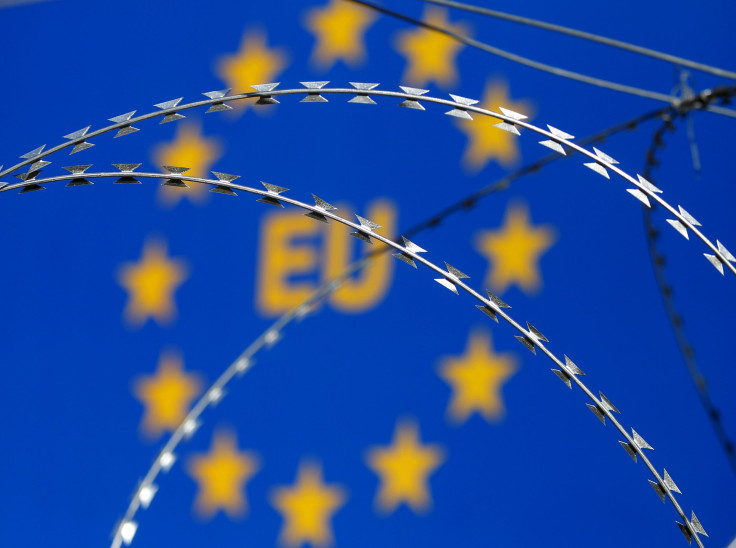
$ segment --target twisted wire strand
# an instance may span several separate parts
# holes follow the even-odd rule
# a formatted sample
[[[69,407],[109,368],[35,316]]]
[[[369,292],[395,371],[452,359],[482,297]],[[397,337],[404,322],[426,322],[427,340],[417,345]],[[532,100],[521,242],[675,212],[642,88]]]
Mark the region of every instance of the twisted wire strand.
[[[216,94],[215,98],[179,105],[181,98],[156,105],[160,110],[136,117],[133,112],[111,119],[115,120],[126,119],[86,134],[87,128],[68,135],[69,141],[43,152],[43,146],[25,155],[25,160],[0,173],[0,178],[30,163],[29,172],[17,176],[24,182],[15,184],[0,183],[0,193],[20,188],[23,193],[42,189],[41,183],[60,179],[35,179],[48,162],[42,159],[50,154],[71,146],[77,147],[93,137],[115,130],[128,130],[134,123],[162,116],[162,122],[184,118],[181,111],[204,106],[223,106],[226,102],[257,98],[260,103],[270,104],[277,101],[275,97],[289,95],[305,95],[303,102],[327,102],[323,94],[353,94],[352,102],[376,104],[371,97],[388,97],[405,99],[400,105],[414,109],[425,110],[420,102],[437,104],[452,107],[446,114],[465,119],[473,120],[470,112],[502,120],[496,127],[501,130],[520,136],[520,129],[527,129],[546,138],[540,144],[563,155],[572,149],[593,161],[583,164],[605,178],[610,179],[609,170],[636,187],[626,191],[650,208],[652,199],[676,218],[669,223],[688,240],[690,231],[707,246],[712,253],[703,255],[723,274],[726,268],[736,275],[736,258],[717,240],[715,246],[697,227],[701,224],[679,205],[677,210],[660,196],[662,191],[639,175],[635,178],[617,167],[617,161],[594,147],[594,153],[572,141],[572,135],[548,125],[549,131],[525,121],[526,116],[500,107],[501,113],[474,106],[480,101],[454,95],[449,100],[425,95],[429,91],[402,86],[402,92],[374,89],[380,84],[352,83],[353,88],[326,88],[327,82],[302,82],[304,88],[277,90],[278,83],[253,86],[256,92],[226,96],[227,91],[205,93],[209,97]],[[709,90],[680,103],[703,106],[712,101],[733,94],[733,86]]]
[[[354,3],[367,7],[375,11],[412,24],[444,35],[454,40],[469,46],[525,66],[565,78],[603,88],[671,104],[677,104],[678,97],[623,84],[572,71],[537,61],[515,54],[465,35],[403,14],[364,0],[348,0]],[[730,117],[736,117],[736,111],[710,105],[705,107],[705,110],[718,114]]]
[[[672,283],[668,281],[665,269],[666,257],[656,243],[660,235],[653,218],[653,210],[644,207],[643,214],[643,222],[649,256],[666,313],[679,350],[704,410],[734,474],[736,474],[736,452],[734,444],[723,423],[721,413],[711,397],[705,378],[697,363],[693,346],[688,339],[683,326],[683,316],[678,311],[673,298],[674,291]],[[664,138],[665,133],[675,131],[674,120],[685,114],[675,113],[674,116],[669,114],[663,116],[663,122],[654,133],[647,153],[643,174],[648,180],[652,180],[652,173],[659,163],[655,155],[666,145]]]
[[[604,423],[607,418],[625,439],[621,444],[633,459],[640,458],[656,481],[649,480],[656,493],[664,501],[667,497],[684,523],[676,522],[688,541],[694,539],[699,547],[704,547],[698,534],[706,534],[694,512],[690,521],[672,492],[681,492],[667,472],[660,475],[643,450],[652,448],[634,429],[630,435],[613,414],[620,412],[601,392],[598,398],[578,376],[584,374],[565,354],[564,362],[543,344],[549,340],[528,321],[526,329],[503,310],[511,307],[489,291],[486,298],[461,280],[469,277],[445,262],[447,270],[420,255],[427,251],[407,240],[401,245],[376,232],[379,227],[369,220],[358,218],[359,224],[333,214],[329,204],[320,200],[311,205],[282,195],[288,188],[265,186],[266,190],[239,185],[226,180],[186,176],[182,173],[159,173],[137,172],[131,171],[105,172],[85,174],[84,179],[129,178],[162,179],[186,182],[210,185],[215,192],[233,194],[237,190],[259,196],[261,201],[274,205],[290,204],[322,219],[330,219],[354,230],[353,235],[370,242],[374,239],[394,249],[402,260],[414,266],[418,262],[440,275],[435,281],[457,294],[459,288],[480,303],[477,308],[496,321],[500,317],[521,334],[515,337],[535,355],[538,348],[560,369],[553,369],[556,375],[571,388],[574,382],[594,404],[588,404],[591,411]],[[223,395],[222,388],[239,370],[246,371],[253,363],[238,359],[226,370],[207,393],[207,397],[200,400],[190,413],[201,414],[205,407],[217,402]],[[137,523],[124,520],[117,526],[112,545],[117,548],[123,543],[130,544],[137,528]],[[168,443],[192,434],[199,424],[194,419],[184,421],[180,430],[175,431]],[[136,492],[138,503],[147,506],[155,492],[153,484],[142,484]],[[158,470],[170,467],[175,459],[173,453],[164,453],[157,461]],[[45,183],[67,180],[73,183],[78,173],[38,180]],[[274,342],[278,337],[278,332],[269,330],[259,340]],[[25,182],[20,185],[29,185],[33,182]]]
[[[560,25],[490,9],[452,0],[420,0],[424,2],[443,6],[517,23],[583,39],[649,57],[725,78],[736,79],[736,72],[691,60],[633,44],[624,41],[613,39],[594,33],[583,31]]]

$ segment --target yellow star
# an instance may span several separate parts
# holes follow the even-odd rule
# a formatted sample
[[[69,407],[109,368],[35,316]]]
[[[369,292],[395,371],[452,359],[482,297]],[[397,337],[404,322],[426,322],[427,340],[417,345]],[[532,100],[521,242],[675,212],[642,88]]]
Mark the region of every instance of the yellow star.
[[[164,431],[174,431],[184,419],[193,400],[201,392],[201,382],[196,375],[184,373],[181,355],[169,352],[161,355],[156,374],[152,376],[141,376],[134,380],[133,391],[135,396],[145,407],[141,428],[151,438],[160,436]]]
[[[238,452],[236,435],[223,431],[219,431],[214,434],[210,452],[192,457],[187,464],[187,472],[198,482],[198,491],[194,507],[199,515],[206,518],[212,518],[220,508],[231,518],[241,517],[248,511],[248,503],[244,494],[245,484],[259,469],[258,460],[252,452]]]
[[[296,484],[292,487],[280,487],[274,490],[271,497],[271,504],[283,515],[285,522],[280,533],[279,542],[287,546],[300,546],[307,542],[315,546],[328,546],[334,543],[330,520],[333,514],[344,504],[347,497],[344,489],[338,485],[329,486],[323,483],[321,467],[313,463],[302,463],[299,468]]]
[[[375,21],[376,17],[374,13],[344,0],[331,0],[329,5],[321,9],[317,8],[309,10],[305,22],[307,29],[312,32],[317,40],[317,44],[312,54],[312,60],[324,70],[331,69],[339,58],[351,66],[356,66],[364,62],[365,54],[363,36],[367,28]]]
[[[216,70],[220,78],[237,93],[252,92],[251,85],[271,83],[286,66],[287,62],[287,56],[281,48],[267,49],[265,32],[254,30],[244,34],[239,51],[234,54],[221,57],[218,61]],[[244,100],[231,103],[232,107],[243,109],[254,104],[254,100]]]
[[[495,159],[505,167],[515,164],[519,158],[519,147],[517,141],[519,137],[493,126],[501,121],[488,116],[474,115],[474,120],[459,120],[458,125],[459,129],[467,135],[468,141],[463,158],[464,166],[472,170],[478,171],[485,167],[489,161]],[[499,112],[498,107],[500,106],[525,115],[531,117],[532,106],[526,101],[512,102],[509,96],[507,83],[487,81],[484,96],[478,107]]]
[[[118,277],[120,283],[128,292],[129,296],[124,314],[127,320],[135,326],[141,326],[150,316],[161,325],[170,323],[175,316],[176,310],[172,294],[187,277],[187,270],[183,262],[178,260],[170,260],[167,256],[166,246],[164,242],[156,240],[147,240],[144,246],[143,255],[139,263],[127,263],[120,268]]]
[[[476,239],[476,249],[488,259],[490,266],[485,282],[499,293],[503,292],[514,283],[527,293],[537,292],[541,285],[538,262],[540,257],[556,240],[555,230],[548,225],[535,227],[530,224],[529,211],[525,205],[517,204],[508,207],[503,228],[495,231],[480,231]]]
[[[505,411],[501,393],[501,386],[517,369],[512,354],[494,354],[490,334],[476,332],[471,334],[464,354],[459,357],[445,358],[439,369],[439,374],[452,388],[452,398],[447,410],[450,417],[455,423],[463,423],[476,411],[488,421],[498,420],[503,417]]]
[[[393,513],[400,503],[405,503],[416,513],[428,510],[432,503],[428,485],[428,476],[444,462],[444,453],[440,446],[434,445],[420,445],[418,426],[414,422],[405,421],[397,424],[392,445],[384,447],[374,447],[369,450],[367,457],[367,464],[380,478],[380,486],[375,501],[377,508],[386,513]]]
[[[403,79],[412,85],[423,86],[432,81],[442,86],[451,86],[457,82],[456,56],[464,46],[460,43],[444,35],[428,29],[419,28],[402,32],[399,36],[395,48],[407,58],[408,66]],[[446,10],[435,7],[427,7],[425,11],[424,20],[429,23],[461,34],[469,35],[469,29],[463,24],[451,26],[447,18]]]
[[[165,166],[186,167],[190,168],[186,175],[208,178],[210,168],[221,156],[221,147],[216,139],[208,139],[203,137],[199,126],[192,124],[182,123],[179,127],[174,141],[170,143],[159,145],[155,151],[155,160],[158,165]],[[169,205],[176,204],[181,198],[185,196],[195,203],[201,203],[207,195],[207,189],[205,185],[194,183],[189,183],[190,188],[162,186],[159,195],[164,202]]]

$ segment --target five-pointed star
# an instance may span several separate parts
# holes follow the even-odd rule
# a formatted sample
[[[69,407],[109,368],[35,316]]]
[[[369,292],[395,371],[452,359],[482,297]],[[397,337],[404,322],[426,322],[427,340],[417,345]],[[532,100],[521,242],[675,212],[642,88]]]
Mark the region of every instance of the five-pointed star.
[[[457,82],[456,56],[464,46],[460,43],[440,33],[425,28],[419,28],[412,30],[404,31],[399,36],[395,48],[407,58],[408,66],[403,79],[412,85],[423,86],[432,81],[442,86],[450,86]],[[435,7],[426,7],[424,17],[425,22],[462,34],[468,35],[469,31],[463,24],[451,26],[447,18],[446,10]]]
[[[185,174],[197,177],[208,177],[210,167],[221,157],[221,148],[217,140],[203,137],[200,126],[184,123],[179,126],[174,142],[159,145],[155,151],[155,160],[158,165],[164,166],[185,167],[190,168]],[[207,189],[205,185],[194,183],[189,183],[190,188],[162,186],[160,192],[160,196],[165,203],[169,205],[176,204],[181,198],[185,196],[195,203],[201,203],[207,195]]]
[[[463,164],[468,168],[474,171],[478,171],[485,167],[489,161],[495,159],[504,166],[510,166],[517,162],[519,158],[518,136],[493,126],[500,120],[487,116],[475,115],[473,120],[458,120],[458,128],[467,135],[468,141],[463,158]],[[524,101],[512,102],[509,96],[508,86],[504,82],[494,81],[488,81],[486,85],[483,98],[478,107],[499,112],[499,106],[531,117],[531,105]]]
[[[277,48],[271,49],[267,48],[265,33],[258,31],[252,31],[244,34],[239,51],[234,54],[221,57],[218,61],[216,70],[220,78],[237,93],[252,92],[251,85],[271,83],[286,66],[287,62],[287,56],[282,49]],[[245,100],[232,103],[232,107],[243,109],[254,104],[254,100]]]
[[[527,293],[535,292],[541,285],[538,263],[540,257],[554,242],[556,238],[554,229],[548,225],[535,227],[530,224],[529,212],[526,206],[522,204],[508,206],[503,228],[495,231],[482,231],[477,234],[476,247],[480,253],[487,257],[490,266],[485,282],[499,293],[503,292],[514,283]]]
[[[119,269],[119,282],[128,292],[128,300],[125,310],[125,317],[133,325],[140,326],[150,317],[162,325],[171,322],[175,315],[176,309],[173,299],[173,293],[186,278],[187,270],[183,261],[168,259],[165,243],[155,240],[148,240],[144,245],[143,255],[138,263],[126,263]]]
[[[332,68],[338,59],[352,66],[358,65],[365,59],[365,49],[363,41],[363,36],[368,27],[375,21],[376,17],[374,13],[367,9],[343,0],[331,0],[329,5],[323,8],[316,8],[309,10],[305,20],[305,27],[315,35],[317,44],[312,54],[313,61],[325,70]]]
[[[187,472],[198,482],[198,491],[194,507],[199,515],[206,518],[212,518],[218,510],[222,510],[231,518],[241,517],[248,509],[247,499],[244,494],[245,484],[259,469],[258,460],[252,452],[239,452],[235,435],[224,431],[219,431],[214,434],[210,452],[192,457],[187,464]]]
[[[405,421],[397,424],[392,444],[385,447],[374,447],[368,450],[367,464],[380,478],[380,486],[374,503],[382,512],[393,513],[400,503],[405,503],[415,512],[426,511],[431,505],[431,497],[428,486],[428,476],[445,461],[443,449],[436,445],[421,445],[417,426],[414,422]]]
[[[174,353],[164,353],[160,358],[156,374],[152,376],[141,376],[134,381],[133,390],[135,397],[143,404],[145,409],[141,427],[145,434],[152,437],[157,437],[165,431],[174,431],[184,419],[192,402],[201,390],[201,383],[196,375],[184,373],[181,356]]]
[[[471,334],[464,354],[459,357],[445,358],[440,365],[439,374],[452,388],[452,398],[447,410],[450,418],[457,423],[463,423],[475,412],[479,413],[488,421],[501,419],[504,413],[504,406],[501,394],[501,386],[517,369],[512,355],[508,354],[497,355],[493,351],[490,334],[476,332]]]
[[[343,488],[338,485],[327,485],[323,483],[321,467],[314,463],[301,463],[294,487],[280,487],[274,490],[271,497],[271,504],[283,515],[284,523],[279,538],[281,543],[288,546],[300,546],[307,542],[314,546],[327,546],[333,543],[333,535],[330,523],[331,516],[344,504],[347,497]]]

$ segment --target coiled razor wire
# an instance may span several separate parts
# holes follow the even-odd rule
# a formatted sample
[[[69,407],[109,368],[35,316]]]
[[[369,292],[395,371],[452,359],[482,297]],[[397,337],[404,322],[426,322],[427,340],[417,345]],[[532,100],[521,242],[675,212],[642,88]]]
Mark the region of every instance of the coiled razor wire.
[[[203,93],[209,99],[180,105],[182,97],[154,105],[160,110],[136,117],[134,111],[109,119],[113,124],[88,133],[91,125],[65,136],[68,141],[45,151],[43,145],[21,156],[25,160],[1,172],[0,178],[29,164],[28,172],[14,175],[23,181],[16,184],[0,183],[0,193],[19,188],[24,193],[45,189],[42,184],[65,179],[57,177],[37,179],[42,169],[51,163],[43,159],[50,154],[72,146],[72,154],[93,146],[88,140],[102,134],[117,130],[116,138],[138,131],[132,124],[162,116],[160,124],[183,119],[182,111],[208,105],[208,112],[231,109],[227,102],[248,99],[257,99],[256,104],[275,104],[279,102],[275,97],[289,95],[303,95],[302,103],[328,103],[325,94],[346,94],[355,95],[348,102],[362,104],[377,104],[371,97],[389,97],[403,99],[399,106],[417,110],[426,110],[422,103],[432,103],[452,107],[445,114],[462,119],[473,120],[471,113],[484,115],[501,120],[494,127],[515,135],[520,135],[520,129],[527,129],[544,137],[540,144],[562,155],[566,155],[566,150],[573,150],[593,160],[582,164],[609,180],[611,171],[635,187],[625,189],[645,206],[651,207],[650,199],[659,204],[674,216],[668,223],[688,240],[690,231],[712,251],[703,255],[723,275],[724,267],[736,275],[736,259],[717,239],[714,245],[697,227],[702,225],[680,205],[677,210],[660,196],[662,191],[639,174],[636,179],[616,166],[618,162],[607,154],[594,147],[592,152],[573,142],[574,136],[549,125],[548,131],[525,121],[526,115],[501,107],[499,113],[476,106],[480,101],[450,94],[451,100],[425,95],[429,90],[400,86],[402,91],[375,90],[380,84],[351,82],[352,88],[326,88],[328,81],[301,82],[303,88],[277,90],[279,82],[250,86],[257,91],[227,96],[230,90]],[[717,88],[702,93],[691,101],[706,108],[710,101],[725,97],[729,88]],[[85,170],[91,166],[72,166],[67,170],[83,179]],[[141,164],[118,164],[120,172],[130,172]],[[187,168],[173,166],[172,174],[181,175]],[[114,177],[117,174],[96,175]],[[237,177],[221,173],[225,177]],[[223,179],[226,183],[234,179]]]
[[[689,520],[673,493],[682,493],[666,470],[660,474],[643,451],[654,449],[632,428],[631,435],[612,414],[620,412],[601,391],[598,398],[579,377],[585,373],[564,354],[564,362],[543,344],[550,341],[528,321],[525,328],[504,311],[509,305],[488,290],[486,298],[462,281],[470,277],[446,262],[444,269],[420,255],[427,251],[404,237],[403,246],[376,232],[381,227],[372,221],[357,215],[358,224],[334,214],[335,207],[313,194],[314,206],[282,195],[289,189],[263,182],[265,190],[232,183],[238,176],[215,172],[216,179],[185,176],[186,168],[168,168],[169,174],[134,172],[136,164],[116,164],[120,171],[85,174],[78,172],[36,181],[25,181],[17,185],[25,188],[42,183],[69,180],[71,186],[84,186],[92,183],[88,179],[115,178],[117,183],[132,184],[140,183],[139,179],[164,179],[163,185],[181,187],[190,182],[212,186],[211,191],[237,197],[236,190],[259,196],[257,201],[280,207],[289,204],[306,211],[307,216],[318,221],[328,223],[330,219],[354,230],[350,234],[372,245],[374,239],[394,249],[394,256],[415,268],[419,262],[441,276],[434,280],[447,289],[459,295],[459,288],[481,303],[477,308],[497,322],[499,316],[520,333],[514,337],[535,355],[538,348],[559,368],[551,369],[569,388],[574,382],[593,403],[585,404],[604,425],[607,417],[626,440],[619,442],[635,462],[640,458],[655,479],[648,480],[662,502],[669,498],[683,522],[676,523],[689,543],[694,539],[699,547],[703,546],[699,534],[708,535],[693,511]],[[279,338],[279,331],[272,328],[259,338],[248,350],[225,371],[194,407],[182,425],[167,443],[167,447],[194,433],[200,424],[197,418],[206,407],[222,399],[224,386],[235,374],[246,371],[252,364],[249,352],[259,341],[271,345]],[[130,544],[137,530],[137,522],[124,519],[117,527],[112,546],[118,548],[122,543]],[[156,491],[154,484],[142,482],[135,494],[136,506],[148,507]],[[152,468],[156,474],[171,467],[176,459],[172,451],[163,451]],[[303,314],[306,308],[298,308],[294,315]],[[280,319],[276,327],[283,325]]]
[[[721,414],[709,393],[705,378],[698,365],[693,347],[686,335],[683,325],[683,316],[678,311],[673,298],[674,288],[667,278],[665,269],[666,261],[664,254],[657,244],[660,233],[654,222],[651,209],[643,208],[643,221],[649,255],[668,319],[682,357],[705,412],[732,470],[736,475],[736,449],[721,419]],[[653,135],[651,144],[647,152],[643,174],[650,181],[652,172],[659,163],[656,157],[657,152],[665,147],[664,135],[675,130],[674,118],[685,114],[676,112],[674,117],[668,114],[663,115],[663,122]]]

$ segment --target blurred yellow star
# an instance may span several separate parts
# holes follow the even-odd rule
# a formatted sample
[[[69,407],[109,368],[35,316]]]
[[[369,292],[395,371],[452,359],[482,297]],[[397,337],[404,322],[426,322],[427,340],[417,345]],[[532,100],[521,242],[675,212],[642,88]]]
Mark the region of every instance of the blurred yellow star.
[[[254,30],[244,34],[239,51],[231,55],[224,55],[218,60],[216,70],[219,76],[236,93],[244,93],[253,91],[250,86],[259,84],[272,83],[277,76],[287,65],[287,56],[283,49],[278,48],[268,49],[265,32]],[[254,100],[243,100],[230,103],[234,108],[243,109],[254,104]]]
[[[488,422],[501,419],[505,411],[500,388],[517,370],[512,354],[494,354],[490,335],[479,331],[471,334],[465,352],[462,356],[443,359],[439,369],[439,376],[452,387],[452,396],[447,411],[450,418],[457,423],[463,423],[474,413],[481,414]]]
[[[453,85],[457,82],[456,56],[464,46],[460,43],[440,33],[425,28],[418,28],[411,30],[403,31],[399,36],[395,48],[407,58],[408,65],[403,80],[415,86],[423,86],[431,81],[445,87]],[[447,13],[444,9],[431,6],[425,9],[424,18],[425,22],[462,34],[468,35],[470,31],[464,24],[451,25],[447,18]]]
[[[174,142],[159,145],[155,151],[155,160],[158,165],[163,166],[188,167],[187,175],[206,178],[210,176],[209,171],[211,167],[221,156],[221,148],[217,140],[203,137],[200,126],[189,123],[180,123]],[[195,203],[201,203],[207,195],[207,186],[195,183],[188,183],[191,188],[160,186],[159,196],[167,205],[177,204],[182,197],[186,197]]]
[[[540,257],[556,240],[555,230],[548,225],[535,227],[530,222],[528,207],[522,204],[514,204],[507,209],[503,227],[494,231],[481,231],[476,236],[476,249],[488,259],[490,267],[485,282],[500,294],[514,283],[528,294],[538,290],[542,283],[538,264]]]
[[[151,438],[158,437],[165,431],[174,431],[184,419],[194,399],[201,392],[201,383],[197,375],[184,373],[181,355],[174,353],[168,352],[161,355],[156,373],[152,376],[139,376],[134,381],[133,388],[134,396],[144,405],[144,414],[141,426],[144,433]]]
[[[338,485],[327,485],[323,483],[321,466],[314,463],[301,463],[294,487],[280,487],[275,489],[271,497],[271,503],[283,516],[284,522],[279,539],[280,543],[287,546],[300,546],[305,543],[310,543],[313,547],[333,545],[333,535],[330,523],[332,516],[345,503],[347,496],[344,489]]]
[[[128,292],[128,300],[124,313],[127,320],[135,326],[141,326],[149,317],[161,325],[170,323],[176,315],[176,309],[173,299],[173,294],[178,287],[187,278],[187,269],[182,261],[168,259],[165,242],[157,240],[147,240],[144,246],[143,255],[138,263],[127,263],[120,268],[118,278],[120,283]]]
[[[404,421],[397,424],[392,444],[385,447],[374,447],[368,450],[367,465],[380,477],[380,486],[374,503],[381,512],[393,513],[400,503],[406,503],[415,513],[429,510],[432,502],[427,479],[445,460],[443,450],[438,445],[420,445],[418,426],[410,421]]]
[[[505,167],[515,164],[520,158],[517,136],[493,126],[501,121],[485,115],[473,115],[474,120],[458,120],[458,128],[468,136],[468,142],[462,159],[465,167],[478,172],[494,159]],[[507,84],[499,81],[488,81],[486,85],[483,98],[478,107],[499,112],[499,106],[531,117],[532,106],[526,101],[511,102]]]
[[[376,16],[372,11],[344,0],[331,0],[327,7],[310,9],[305,20],[305,27],[316,36],[317,44],[312,54],[312,60],[324,70],[332,68],[337,60],[341,60],[352,66],[357,66],[365,60],[365,50],[363,36],[368,27],[375,21]]]
[[[219,431],[214,434],[209,452],[191,457],[187,464],[187,472],[198,482],[198,491],[194,507],[199,515],[206,518],[212,518],[218,510],[222,510],[231,518],[242,517],[248,510],[248,504],[244,492],[246,483],[259,469],[258,460],[252,452],[238,452],[236,436],[230,432]]]

